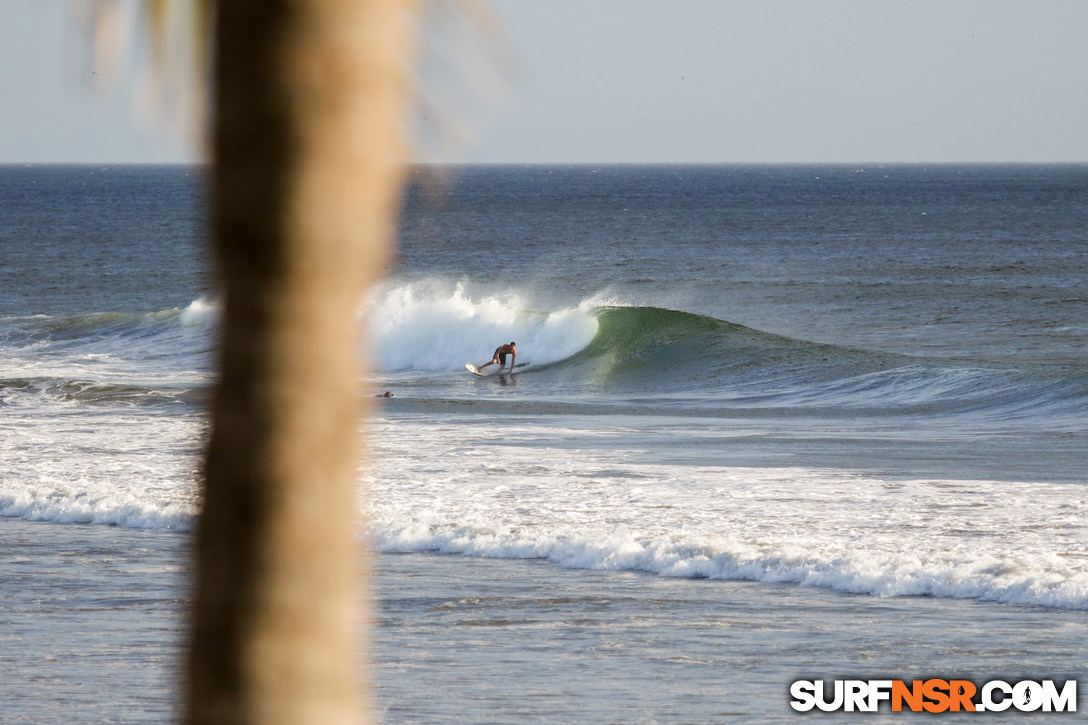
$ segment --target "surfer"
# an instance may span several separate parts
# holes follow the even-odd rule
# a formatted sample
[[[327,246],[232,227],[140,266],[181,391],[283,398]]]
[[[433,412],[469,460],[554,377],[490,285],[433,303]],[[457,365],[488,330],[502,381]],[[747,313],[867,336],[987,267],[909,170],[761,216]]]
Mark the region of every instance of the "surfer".
[[[481,371],[488,366],[496,363],[500,363],[500,370],[505,367],[507,354],[511,356],[510,363],[510,369],[513,370],[517,352],[515,342],[511,341],[510,343],[498,347],[493,354],[491,361],[478,367],[477,370]]]

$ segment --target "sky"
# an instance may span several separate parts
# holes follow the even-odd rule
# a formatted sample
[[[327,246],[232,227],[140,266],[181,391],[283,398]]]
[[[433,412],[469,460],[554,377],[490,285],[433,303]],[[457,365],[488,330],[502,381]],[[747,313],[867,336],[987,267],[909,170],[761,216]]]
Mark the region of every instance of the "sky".
[[[492,0],[503,40],[461,39],[473,48],[454,59],[472,79],[427,81],[426,94],[460,93],[461,99],[444,107],[448,128],[467,129],[452,146],[422,146],[423,160],[492,163],[817,162],[1088,162],[1088,0]],[[0,5],[0,162],[179,162],[199,160],[199,152],[176,132],[156,130],[147,121],[139,92],[96,88],[95,70],[79,63],[72,49],[78,37],[62,0],[4,0]],[[501,78],[501,84],[480,84],[476,76]],[[477,73],[490,62],[493,72]]]

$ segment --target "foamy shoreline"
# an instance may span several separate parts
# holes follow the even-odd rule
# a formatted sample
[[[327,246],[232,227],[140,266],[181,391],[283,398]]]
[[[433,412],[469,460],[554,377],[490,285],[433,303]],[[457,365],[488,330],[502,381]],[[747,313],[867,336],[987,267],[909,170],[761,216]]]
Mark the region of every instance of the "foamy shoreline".
[[[781,584],[677,580],[637,573],[569,570],[538,560],[500,560],[414,553],[377,556],[375,659],[379,711],[384,722],[641,721],[715,721],[730,712],[764,722],[789,720],[788,684],[798,678],[937,676],[1071,679],[1080,676],[1088,617],[1081,612],[913,597],[877,598]],[[172,721],[186,607],[187,534],[0,518],[0,620],[5,636],[0,655],[0,698],[4,722]]]

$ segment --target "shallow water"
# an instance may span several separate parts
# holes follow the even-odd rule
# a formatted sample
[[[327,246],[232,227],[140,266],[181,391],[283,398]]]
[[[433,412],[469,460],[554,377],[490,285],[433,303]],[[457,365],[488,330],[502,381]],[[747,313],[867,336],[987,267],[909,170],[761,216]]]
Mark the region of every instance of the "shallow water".
[[[1082,644],[1088,629],[1083,613],[933,598],[856,596],[811,587],[665,578],[638,573],[567,570],[543,562],[403,554],[377,558],[374,660],[377,709],[384,722],[654,722],[787,721],[797,716],[788,706],[788,683],[796,679],[881,678],[970,674],[974,681],[1078,677],[1086,665]],[[0,556],[0,698],[4,723],[119,722],[173,721],[181,679],[178,668],[185,628],[187,535],[166,532],[25,522],[0,518],[4,548]],[[880,722],[911,716],[886,713],[865,717]],[[860,717],[856,715],[822,715],[834,723]]]
[[[515,718],[713,721],[731,712],[785,718],[787,682],[803,673],[986,677],[1071,675],[1085,667],[1078,655],[1088,603],[1088,324],[1088,166],[870,166],[492,167],[456,169],[437,187],[419,169],[407,198],[395,266],[361,304],[376,369],[363,375],[368,396],[388,390],[369,429],[374,457],[359,504],[385,568],[379,678],[392,721],[487,719],[498,702]],[[73,701],[99,717],[166,718],[184,540],[200,507],[197,482],[220,306],[203,256],[200,172],[192,168],[3,167],[0,181],[0,524],[31,542],[0,585],[13,643],[2,685],[49,720],[69,717]],[[475,378],[463,368],[516,339],[520,372]],[[98,688],[99,661],[75,655],[81,635],[119,671],[142,671]],[[97,617],[132,641],[123,650],[97,638]]]

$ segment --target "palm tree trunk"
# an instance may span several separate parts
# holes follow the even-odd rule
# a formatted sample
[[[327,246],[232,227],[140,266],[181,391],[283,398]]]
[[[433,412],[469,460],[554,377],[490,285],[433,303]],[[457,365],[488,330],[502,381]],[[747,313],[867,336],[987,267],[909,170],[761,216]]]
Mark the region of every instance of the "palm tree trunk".
[[[204,508],[197,534],[197,578],[188,672],[187,717],[193,723],[360,723],[369,715],[359,657],[364,647],[360,553],[357,526],[357,423],[367,396],[360,395],[357,309],[361,292],[377,276],[384,261],[398,194],[411,34],[408,0],[220,0],[217,11],[212,178],[212,234],[224,294],[218,384],[205,467]]]

